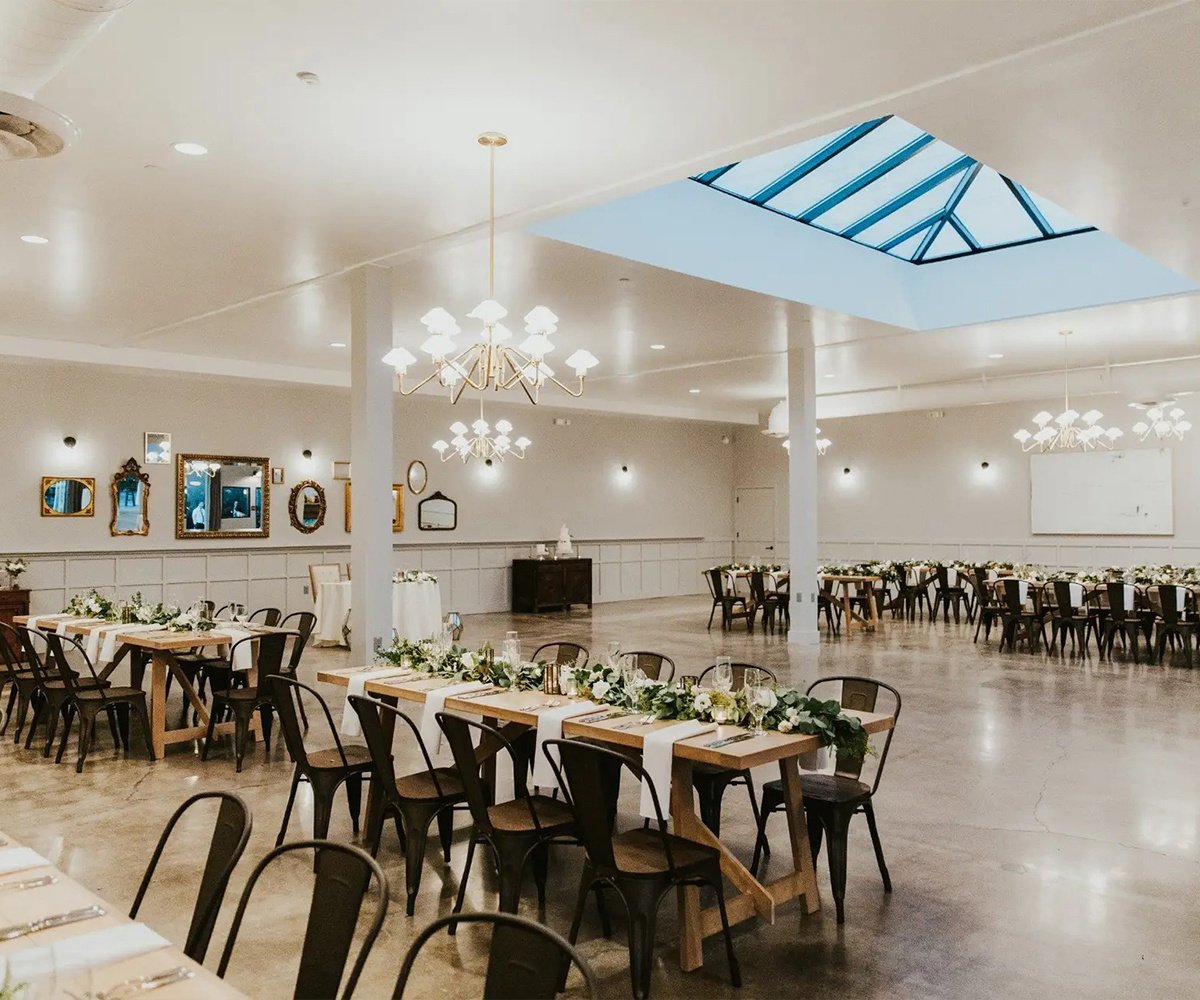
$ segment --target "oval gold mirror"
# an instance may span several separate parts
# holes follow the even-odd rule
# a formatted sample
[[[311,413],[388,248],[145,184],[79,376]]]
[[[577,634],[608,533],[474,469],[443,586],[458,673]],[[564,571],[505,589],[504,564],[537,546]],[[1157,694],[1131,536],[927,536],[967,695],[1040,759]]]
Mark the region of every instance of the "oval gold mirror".
[[[94,505],[95,483],[94,478],[69,478],[43,477],[41,483],[41,513],[43,517],[94,517]]]
[[[149,532],[148,509],[148,497],[150,489],[150,477],[144,472],[132,456],[113,477],[111,486],[112,498],[112,519],[110,523],[111,536],[146,536]]]
[[[420,495],[426,489],[428,482],[428,473],[425,464],[419,460],[414,460],[409,465],[406,478],[409,491],[414,495]]]
[[[324,524],[327,506],[325,493],[322,486],[311,480],[305,480],[295,485],[291,492],[289,502],[289,512],[292,526],[304,533],[312,533]]]

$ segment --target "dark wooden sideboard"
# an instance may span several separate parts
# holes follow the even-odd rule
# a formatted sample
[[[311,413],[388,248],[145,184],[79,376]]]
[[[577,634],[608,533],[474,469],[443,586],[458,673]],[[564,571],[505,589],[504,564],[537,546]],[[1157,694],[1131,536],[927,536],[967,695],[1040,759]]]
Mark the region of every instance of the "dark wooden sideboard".
[[[29,601],[30,591],[23,589],[0,589],[0,621],[11,625],[14,616],[29,614]]]
[[[555,609],[568,609],[571,605],[582,604],[592,607],[592,560],[585,558],[565,559],[519,559],[512,562],[512,612],[517,613],[535,613]]]

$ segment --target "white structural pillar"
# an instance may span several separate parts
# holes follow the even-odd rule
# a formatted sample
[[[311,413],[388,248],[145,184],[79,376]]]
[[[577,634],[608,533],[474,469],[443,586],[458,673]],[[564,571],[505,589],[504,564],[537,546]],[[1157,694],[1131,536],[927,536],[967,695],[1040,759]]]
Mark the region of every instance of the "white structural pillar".
[[[392,348],[392,299],[390,270],[368,264],[351,272],[351,421],[352,509],[351,554],[352,641],[356,660],[370,662],[377,643],[390,644],[392,633],[392,595],[393,549],[392,520],[394,371],[380,359]]]
[[[815,357],[810,326],[792,324],[788,336],[789,490],[789,555],[792,602],[791,625],[788,636],[789,644],[816,645],[819,640],[816,611],[817,599],[818,499],[816,439],[816,390]]]

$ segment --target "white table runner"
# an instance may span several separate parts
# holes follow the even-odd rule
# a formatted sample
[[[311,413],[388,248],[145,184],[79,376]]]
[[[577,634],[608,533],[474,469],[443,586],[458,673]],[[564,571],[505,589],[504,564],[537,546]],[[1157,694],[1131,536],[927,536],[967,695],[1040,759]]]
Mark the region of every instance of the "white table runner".
[[[717,725],[697,720],[690,720],[652,731],[644,737],[642,767],[653,784],[665,819],[670,817],[672,761],[674,742],[715,730]],[[643,779],[641,792],[640,811],[643,816],[652,819],[657,819],[649,784]]]
[[[408,676],[413,673],[412,668],[396,667],[382,667],[377,669],[360,671],[349,676],[346,695],[347,700],[344,706],[340,728],[341,734],[351,738],[358,738],[362,736],[361,723],[357,713],[349,701],[350,696],[363,696],[367,682],[381,679]]]
[[[543,751],[543,745],[546,740],[557,740],[562,738],[563,722],[567,719],[598,710],[602,707],[590,701],[570,703],[541,711],[538,715],[533,771],[533,784],[538,787],[551,788],[558,788],[553,768]],[[554,759],[558,761],[557,750]]]
[[[436,714],[443,711],[447,698],[490,687],[489,683],[478,681],[451,684],[426,692],[420,729],[422,739],[431,755],[441,752],[442,731],[436,719]]]

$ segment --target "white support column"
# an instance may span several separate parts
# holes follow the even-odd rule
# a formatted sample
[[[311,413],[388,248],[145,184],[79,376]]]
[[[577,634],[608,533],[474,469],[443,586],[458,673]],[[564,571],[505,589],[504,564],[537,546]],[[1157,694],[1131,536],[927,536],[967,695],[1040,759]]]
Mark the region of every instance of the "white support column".
[[[789,554],[792,601],[792,622],[788,637],[789,644],[816,645],[819,640],[816,612],[818,527],[817,455],[815,450],[816,406],[815,357],[810,326],[803,325],[798,329],[792,325],[788,335],[789,488]]]
[[[352,577],[352,639],[355,661],[370,662],[377,640],[388,646],[392,636],[393,513],[391,488],[394,481],[393,437],[394,371],[380,360],[392,347],[392,299],[390,270],[369,264],[350,273],[351,309],[351,429],[352,507],[351,555]]]

